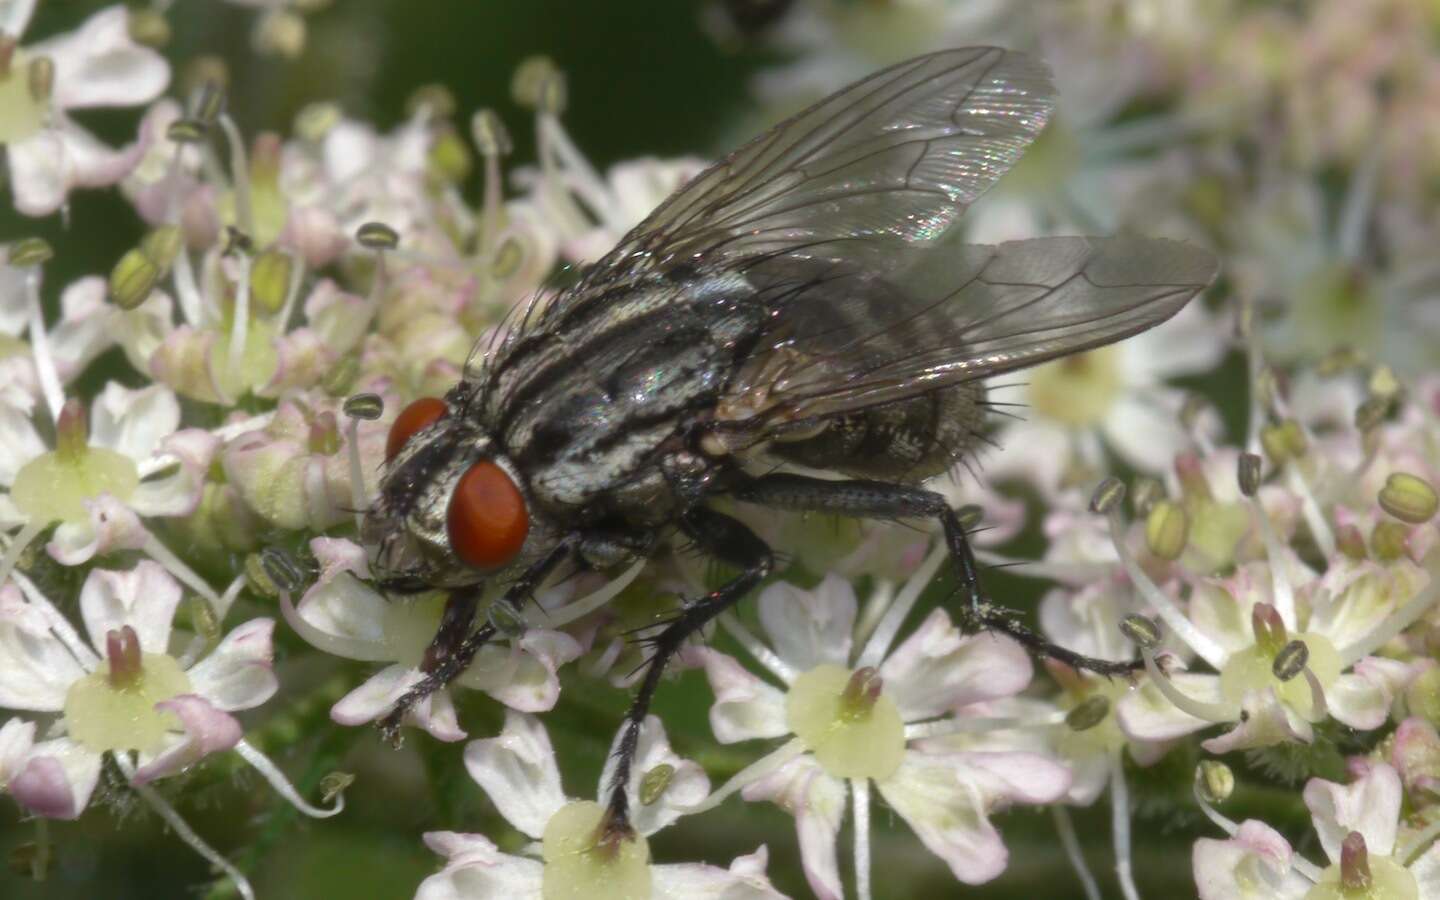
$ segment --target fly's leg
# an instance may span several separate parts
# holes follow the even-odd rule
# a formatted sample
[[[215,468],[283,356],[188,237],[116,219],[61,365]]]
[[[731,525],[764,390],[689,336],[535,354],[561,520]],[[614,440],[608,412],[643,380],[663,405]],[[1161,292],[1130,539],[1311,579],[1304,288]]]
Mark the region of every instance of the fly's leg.
[[[633,830],[629,821],[629,800],[626,792],[642,726],[665,668],[687,638],[737,602],[761,582],[773,569],[773,554],[769,547],[743,524],[727,516],[702,508],[697,508],[681,517],[680,528],[701,551],[742,570],[738,576],[703,597],[687,602],[682,610],[662,625],[658,633],[646,639],[652,651],[645,663],[645,673],[627,714],[615,753],[616,763],[609,789],[609,800],[601,838],[603,843],[632,838]]]
[[[941,494],[919,488],[864,480],[830,481],[789,474],[777,474],[745,480],[730,491],[737,500],[788,510],[822,512],[852,517],[886,519],[931,517],[939,520],[966,599],[956,615],[962,632],[972,634],[991,629],[1010,636],[1038,658],[1052,658],[1071,667],[1107,676],[1126,675],[1143,668],[1143,661],[1110,661],[1085,656],[1053,643],[1020,621],[1015,612],[987,601],[980,586],[978,569],[964,526]]]
[[[425,676],[401,695],[392,709],[379,723],[385,740],[398,745],[399,729],[404,717],[414,705],[447,686],[464,672],[481,648],[496,636],[497,628],[488,622],[475,629],[474,621],[482,590],[479,585],[455,590],[450,593],[436,634],[427,647],[419,667]],[[502,602],[518,611],[539,585],[570,552],[572,542],[565,541],[529,568],[507,589]]]

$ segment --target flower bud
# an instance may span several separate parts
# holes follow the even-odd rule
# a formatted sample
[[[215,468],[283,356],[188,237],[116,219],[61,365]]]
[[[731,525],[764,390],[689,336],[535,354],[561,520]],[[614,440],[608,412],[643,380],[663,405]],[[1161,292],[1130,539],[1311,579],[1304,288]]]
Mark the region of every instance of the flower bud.
[[[1371,374],[1367,384],[1369,394],[1375,397],[1394,398],[1400,393],[1401,385],[1391,368],[1387,365],[1382,364],[1375,367]]]
[[[128,9],[127,30],[130,38],[137,44],[156,49],[164,48],[170,41],[172,33],[168,20],[159,10],[149,7],[136,7]]]
[[[160,267],[141,249],[135,248],[126,252],[113,267],[108,280],[108,293],[113,302],[123,310],[132,310],[144,303],[151,295],[161,275]]]
[[[1427,481],[1410,473],[1397,472],[1389,475],[1378,495],[1379,506],[1392,516],[1410,524],[1422,524],[1434,517],[1440,502],[1435,490]]]
[[[1337,548],[1348,558],[1354,561],[1359,561],[1368,558],[1368,552],[1364,537],[1358,528],[1353,524],[1346,524],[1336,528],[1336,536]]]
[[[1288,633],[1283,620],[1274,606],[1268,603],[1256,603],[1252,609],[1252,627],[1257,646],[1265,652],[1278,654],[1288,643]]]
[[[676,772],[675,767],[668,763],[662,763],[646,771],[640,785],[639,798],[642,805],[649,806],[657,802],[672,782]]]
[[[1247,497],[1255,497],[1261,482],[1263,459],[1257,454],[1245,452],[1240,455],[1237,466],[1237,480],[1242,494]]]
[[[1217,760],[1202,760],[1196,768],[1196,783],[1202,798],[1210,804],[1222,804],[1233,794],[1236,782],[1233,772],[1229,766]]]
[[[481,154],[488,157],[509,155],[513,149],[513,144],[509,133],[500,117],[491,108],[481,108],[471,118],[471,135],[475,145]]]
[[[259,254],[252,264],[250,275],[251,296],[258,307],[271,314],[279,313],[289,295],[295,263],[288,253],[271,248]]]
[[[1152,650],[1160,644],[1162,636],[1158,623],[1153,619],[1136,614],[1132,614],[1124,617],[1118,626],[1122,635],[1142,649]]]
[[[19,240],[11,244],[8,251],[8,261],[10,265],[21,268],[41,265],[53,258],[54,254],[52,246],[45,239],[32,237]]]
[[[27,68],[28,86],[31,99],[38,103],[48,103],[53,95],[55,76],[55,64],[52,58],[47,56],[39,56],[30,60]]]
[[[467,146],[447,122],[443,127],[437,128],[437,133],[428,153],[429,170],[432,175],[447,183],[461,183],[469,176],[472,166],[470,152]]]
[[[869,712],[881,695],[883,688],[883,681],[876,668],[867,666],[853,672],[841,695],[841,708],[848,714],[857,715]]]
[[[1065,723],[1073,732],[1082,732],[1093,728],[1101,724],[1109,716],[1111,709],[1111,704],[1108,698],[1101,694],[1094,694],[1070,710],[1065,717]]]
[[[1283,682],[1290,681],[1301,673],[1308,663],[1309,654],[1308,647],[1304,642],[1295,638],[1285,645],[1276,655],[1272,664],[1272,673],[1279,680]]]
[[[367,249],[379,251],[393,250],[398,246],[400,238],[397,232],[389,226],[380,222],[367,222],[358,227],[356,234],[356,239],[359,244]]]
[[[1308,449],[1308,440],[1297,422],[1293,420],[1286,420],[1279,423],[1262,428],[1260,437],[1262,445],[1267,454],[1276,465],[1280,465],[1292,458],[1304,455]]]
[[[1164,500],[1155,504],[1147,518],[1145,528],[1146,541],[1151,553],[1160,558],[1171,561],[1179,558],[1186,546],[1189,530],[1188,516],[1182,506],[1170,500]]]
[[[1090,511],[1097,514],[1106,515],[1123,501],[1126,491],[1124,483],[1118,478],[1111,476],[1101,481],[1093,493],[1089,505]]]
[[[1432,725],[1440,724],[1440,667],[1432,666],[1413,679],[1405,690],[1405,699],[1409,714],[1421,716]]]

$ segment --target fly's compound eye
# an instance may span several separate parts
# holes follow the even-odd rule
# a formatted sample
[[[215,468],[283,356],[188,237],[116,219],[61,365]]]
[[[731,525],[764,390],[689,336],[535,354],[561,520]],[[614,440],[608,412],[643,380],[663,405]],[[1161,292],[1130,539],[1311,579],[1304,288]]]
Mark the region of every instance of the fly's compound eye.
[[[413,436],[443,416],[447,410],[445,402],[439,398],[425,397],[412,402],[403,409],[392,424],[387,437],[386,450],[386,461],[392,460]]]
[[[501,568],[514,559],[523,546],[530,524],[524,498],[508,474],[492,461],[481,461],[474,464],[461,476],[451,497],[447,512],[447,531],[454,554],[467,564],[483,569]]]

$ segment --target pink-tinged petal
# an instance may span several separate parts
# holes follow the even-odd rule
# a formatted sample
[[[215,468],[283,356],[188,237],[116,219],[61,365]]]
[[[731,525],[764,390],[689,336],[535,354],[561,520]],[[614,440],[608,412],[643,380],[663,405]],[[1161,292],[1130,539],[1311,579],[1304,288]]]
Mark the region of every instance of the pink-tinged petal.
[[[393,709],[395,703],[402,694],[424,677],[417,669],[397,664],[383,668],[334,704],[330,712],[331,719],[340,725],[355,726],[371,722]]]
[[[1327,856],[1334,862],[1339,862],[1341,844],[1350,831],[1357,831],[1363,835],[1369,853],[1388,856],[1394,850],[1402,799],[1401,781],[1398,773],[1388,764],[1381,763],[1374,766],[1369,773],[1349,785],[1341,785],[1319,779],[1308,780],[1302,795],[1312,814],[1313,823]]]
[[[387,644],[384,627],[388,601],[376,591],[344,570],[339,570],[329,577],[322,571],[321,579],[304,594],[298,606],[298,615],[306,626],[315,629],[323,636],[341,638],[341,642],[328,642],[320,648],[334,654],[370,661],[393,659],[394,655]],[[313,637],[302,634],[309,641]]]
[[[171,741],[167,747],[152,759],[143,762],[133,778],[136,784],[144,784],[179,772],[210,754],[231,749],[240,741],[243,732],[239,722],[231,715],[217,708],[206,699],[194,694],[184,694],[156,704],[156,708],[170,712],[179,719],[184,732],[183,737]]]
[[[1291,869],[1292,849],[1280,834],[1261,822],[1248,820],[1240,825],[1235,837],[1229,840],[1199,839],[1194,846],[1192,856],[1193,873],[1200,900],[1300,900],[1309,889],[1310,883]]]
[[[986,476],[993,480],[1015,479],[1034,485],[1046,498],[1055,496],[1062,480],[1067,460],[1071,457],[1071,438],[1064,428],[1040,419],[1007,423],[994,438],[1004,451],[986,459]],[[1023,394],[1014,399],[1024,401]],[[1001,392],[996,392],[995,397],[1002,398]]]
[[[1192,304],[1185,307],[1168,321],[1119,346],[1131,384],[1154,384],[1174,376],[1209,371],[1215,368],[1229,347],[1224,326],[1200,304]]]
[[[256,389],[256,395],[264,397],[277,397],[316,385],[334,365],[338,356],[323,337],[310,328],[300,326],[273,340],[277,356],[277,365],[268,382]]]
[[[650,835],[678,819],[686,809],[703,801],[710,791],[709,779],[699,764],[676,755],[671,748],[663,725],[657,716],[647,716],[641,728],[629,781],[625,788],[631,799],[631,824],[643,835]],[[640,787],[646,773],[660,765],[672,766],[673,774],[664,792],[651,804],[640,803]],[[612,742],[611,749],[601,776],[599,802],[605,802],[618,758],[616,752],[624,731],[623,725]]]
[[[88,514],[88,520],[65,522],[57,527],[45,548],[52,558],[64,565],[73,566],[80,565],[99,555],[122,550],[138,550],[143,548],[151,535],[132,509],[107,493],[83,502]]]
[[[203,429],[184,429],[167,436],[161,443],[161,450],[176,457],[178,464],[162,471],[156,476],[142,481],[131,497],[129,505],[142,516],[184,516],[193,513],[200,503],[211,462],[219,446],[219,440]]]
[[[949,754],[940,754],[939,765],[958,765],[959,778],[968,782],[991,801],[986,805],[992,807],[996,800],[1015,803],[1042,804],[1054,802],[1068,791],[1072,780],[1068,769],[1050,756],[1025,752],[969,752],[961,754],[959,760],[952,760]],[[915,753],[906,757],[918,761],[936,755]]]
[[[450,832],[427,832],[424,836],[425,843],[433,851],[448,858],[442,872],[423,880],[414,900],[476,900],[480,898],[505,898],[509,900],[542,900],[543,864],[537,860],[501,853],[495,845],[481,835]]]
[[[180,325],[167,332],[163,340],[148,356],[148,372],[158,381],[169,386],[182,395],[203,402],[220,402],[224,397],[224,392],[216,380],[210,364],[217,333],[211,330],[197,330],[188,325]]]
[[[413,706],[407,714],[407,722],[421,728],[437,740],[452,743],[465,739],[469,735],[459,726],[458,715],[450,691],[441,690],[429,695]]]
[[[943,610],[937,609],[901,644],[893,651],[880,668],[885,694],[895,702],[904,720],[911,721],[933,717],[969,704],[1012,696],[1028,686],[1033,671],[1030,657],[1013,640],[988,633],[967,637],[962,635]]]
[[[74,820],[84,810],[99,779],[102,755],[86,750],[66,737],[36,744],[24,769],[11,780],[9,789],[16,801],[35,814],[47,818]]]
[[[331,279],[323,279],[317,283],[305,301],[304,307],[307,322],[336,352],[343,353],[359,345],[370,325],[370,318],[364,298],[344,291]]]
[[[1409,792],[1424,791],[1432,794],[1440,794],[1440,737],[1433,726],[1422,717],[1410,717],[1401,723],[1395,733],[1390,761],[1399,773],[1406,788]]]
[[[563,632],[544,629],[531,629],[509,646],[494,644],[484,646],[473,662],[456,681],[463,686],[484,691],[510,708],[522,712],[543,712],[552,709],[558,699],[560,688],[558,670],[560,666],[579,658],[583,650],[578,640]]]
[[[847,792],[843,782],[825,773],[810,755],[795,759],[742,789],[742,796],[749,801],[770,800],[795,816],[803,867],[808,885],[819,900],[843,900],[844,895],[838,866],[837,839],[845,808]]]
[[[1387,686],[1362,675],[1357,667],[1356,674],[1342,673],[1325,692],[1327,707],[1331,716],[1346,725],[1359,730],[1374,730],[1387,722],[1392,697]]]
[[[1073,806],[1088,807],[1095,802],[1108,785],[1111,771],[1109,754],[1102,748],[1096,747],[1093,751],[1081,755],[1071,752],[1064,753],[1065,762],[1069,764],[1071,783],[1064,800]]]
[[[784,582],[773,583],[762,591],[758,601],[759,618],[772,646],[782,660],[799,671],[806,671],[822,663],[847,665],[858,604],[850,581],[829,573],[815,589],[806,591]]]
[[[278,240],[280,245],[300,255],[310,269],[320,269],[337,259],[350,245],[350,236],[345,233],[333,212],[318,206],[302,206],[291,209],[284,228]],[[333,345],[338,352],[343,352],[343,347]]]
[[[1169,741],[1209,727],[1217,723],[1195,717],[1179,709],[1147,679],[1137,690],[1129,691],[1116,706],[1116,722],[1128,738],[1141,741]],[[1170,677],[1175,688],[1189,697],[1206,702],[1221,702],[1219,676],[1174,671]]]
[[[1202,742],[1201,746],[1210,753],[1219,755],[1236,750],[1270,746],[1288,742],[1310,743],[1313,739],[1313,727],[1287,705],[1280,701],[1272,688],[1248,692],[1243,699],[1240,720],[1230,731]]]
[[[11,581],[0,588],[0,708],[50,712],[62,710],[69,686],[87,673],[51,631],[44,615],[24,601],[19,590]]]
[[[279,687],[272,668],[274,619],[259,618],[240,625],[227,634],[213,651],[186,672],[195,693],[207,699],[219,709],[229,711],[255,708],[271,698]]]
[[[504,728],[497,737],[472,741],[465,748],[464,759],[467,770],[511,825],[538,841],[552,815],[568,802],[561,785],[557,761],[549,737],[540,721],[532,716],[507,710]]]
[[[341,538],[318,537],[311,540],[310,548],[320,566],[320,582],[328,581],[342,572],[348,572],[358,578],[364,579],[369,577],[369,572],[366,549],[353,541]]]
[[[0,790],[4,790],[10,781],[21,769],[33,745],[36,726],[34,722],[10,717],[0,728]]]
[[[778,737],[790,733],[786,715],[786,694],[746,670],[735,658],[708,648],[698,648],[695,652],[703,665],[716,700],[709,713],[712,729],[717,739],[725,743],[762,738]]]
[[[80,593],[80,610],[91,643],[103,657],[105,651],[107,634],[128,625],[136,630],[142,650],[148,653],[166,653],[174,615],[182,595],[182,588],[163,567],[150,560],[142,560],[129,570],[94,569],[88,575]]]
[[[117,4],[95,13],[75,31],[37,43],[26,49],[29,54],[49,56],[55,63],[54,102],[62,108],[138,105],[149,102],[164,91],[169,82],[169,66],[159,54],[134,42],[128,32],[128,13],[125,7]]]

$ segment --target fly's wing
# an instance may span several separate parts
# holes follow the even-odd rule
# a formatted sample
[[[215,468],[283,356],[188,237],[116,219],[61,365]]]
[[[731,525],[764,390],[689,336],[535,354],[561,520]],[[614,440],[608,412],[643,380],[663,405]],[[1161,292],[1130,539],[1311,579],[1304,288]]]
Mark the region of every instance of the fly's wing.
[[[763,134],[691,180],[664,203],[588,272],[592,284],[623,273],[681,265],[722,265],[777,256],[883,266],[889,250],[935,241],[1012,165],[1043,128],[1052,110],[1053,88],[1045,65],[1028,57],[995,48],[965,48],[925,55],[884,69],[832,95]]]
[[[755,401],[731,405],[750,413],[732,423],[745,429],[811,420],[886,403],[1029,366],[1117,341],[1167,320],[1214,279],[1217,262],[1208,252],[1184,243],[1160,239],[1055,237],[986,246],[954,244],[912,253],[886,273],[863,272],[840,265],[822,267],[773,259],[756,269],[755,276],[777,310],[776,325],[733,388],[737,395],[750,395]]]

